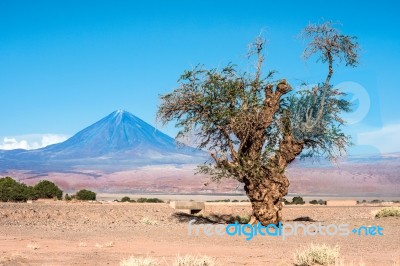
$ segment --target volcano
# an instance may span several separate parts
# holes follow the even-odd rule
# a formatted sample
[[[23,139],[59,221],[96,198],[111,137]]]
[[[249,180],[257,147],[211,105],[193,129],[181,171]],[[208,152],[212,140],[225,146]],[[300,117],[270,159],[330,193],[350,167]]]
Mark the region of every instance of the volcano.
[[[0,170],[14,169],[19,170],[35,170],[39,169],[58,170],[64,170],[77,167],[90,169],[119,170],[133,166],[141,166],[167,164],[195,164],[205,161],[206,154],[205,152],[176,142],[175,140],[129,112],[122,110],[117,110],[95,123],[79,132],[70,138],[63,142],[35,150],[20,150],[2,151],[0,154]]]

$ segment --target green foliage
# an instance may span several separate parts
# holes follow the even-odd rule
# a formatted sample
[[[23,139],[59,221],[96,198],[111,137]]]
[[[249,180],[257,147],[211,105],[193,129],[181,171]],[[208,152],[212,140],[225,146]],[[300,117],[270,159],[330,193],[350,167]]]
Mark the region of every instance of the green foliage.
[[[83,189],[76,193],[76,199],[81,200],[92,200],[92,201],[96,200],[96,193],[89,190]]]
[[[164,201],[158,198],[140,198],[136,201],[139,203],[164,203]]]
[[[230,202],[230,199],[224,199],[220,200],[210,200],[206,202]]]
[[[14,202],[23,202],[28,200],[29,199],[36,199],[36,197],[31,187],[29,187],[22,183],[18,182],[10,177],[5,177],[0,179],[0,201],[5,202],[11,201]]]
[[[72,196],[68,196],[70,195],[67,193],[64,198],[67,202],[68,201],[72,200]]]
[[[130,202],[131,201],[130,197],[126,196],[124,196],[121,200],[121,202]]]
[[[63,193],[61,189],[56,185],[52,182],[47,180],[42,180],[33,187],[34,192],[35,192],[39,199],[40,198],[46,199],[53,198],[62,199],[62,195]]]
[[[298,196],[294,197],[293,196],[292,203],[290,204],[301,205],[305,204],[305,202],[302,197]]]
[[[129,198],[131,197],[126,196],[122,198],[121,201],[122,202],[137,202],[135,200],[131,199]]]
[[[308,203],[315,205],[326,205],[326,202],[324,200],[320,199],[318,200],[312,200]]]

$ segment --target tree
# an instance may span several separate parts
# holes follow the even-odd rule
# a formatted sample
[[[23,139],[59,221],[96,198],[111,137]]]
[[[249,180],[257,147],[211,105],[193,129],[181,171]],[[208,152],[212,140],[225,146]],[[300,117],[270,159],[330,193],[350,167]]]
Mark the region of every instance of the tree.
[[[130,197],[126,196],[124,196],[121,200],[121,202],[131,202],[131,201]]]
[[[0,179],[0,201],[5,202],[11,201],[13,202],[17,202],[26,201],[29,199],[33,199],[32,190],[31,188],[22,183],[17,182],[17,181],[10,177],[5,177]]]
[[[293,204],[297,205],[301,205],[305,204],[305,202],[302,197],[298,196],[294,197],[293,196],[292,203]]]
[[[340,129],[345,122],[340,116],[341,112],[350,110],[350,103],[343,98],[343,93],[331,86],[331,79],[334,72],[334,63],[344,60],[347,66],[356,66],[358,57],[358,44],[355,37],[343,35],[329,21],[322,24],[312,24],[303,29],[302,36],[310,41],[304,53],[305,59],[317,54],[319,61],[327,64],[327,75],[324,81],[310,89],[306,87],[298,91],[294,91],[286,79],[274,80],[274,70],[264,75],[262,71],[264,59],[263,52],[265,41],[260,36],[250,45],[249,57],[256,56],[257,60],[255,73],[240,73],[235,65],[229,64],[221,70],[215,69],[207,70],[202,65],[181,74],[179,87],[167,94],[161,96],[161,101],[156,118],[164,124],[175,121],[180,130],[177,135],[177,139],[194,133],[199,142],[198,147],[209,149],[212,160],[199,167],[199,172],[211,175],[212,179],[219,180],[226,177],[235,179],[244,184],[244,189],[252,204],[253,212],[252,222],[259,221],[265,225],[281,221],[282,197],[288,193],[289,182],[285,174],[286,167],[298,156],[322,156],[333,159],[341,155],[349,144],[349,138]]]
[[[76,194],[76,198],[79,200],[96,200],[96,193],[89,190],[83,189],[79,191]]]
[[[52,182],[47,180],[42,180],[33,187],[33,189],[39,198],[50,199],[48,198],[53,198],[62,199],[62,197],[63,191],[56,185]]]

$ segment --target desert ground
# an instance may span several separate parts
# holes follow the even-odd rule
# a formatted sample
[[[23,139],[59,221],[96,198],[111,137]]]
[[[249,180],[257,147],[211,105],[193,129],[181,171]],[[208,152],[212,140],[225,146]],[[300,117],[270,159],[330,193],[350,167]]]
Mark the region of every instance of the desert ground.
[[[208,237],[203,234],[188,236],[188,222],[195,218],[199,224],[212,221],[223,223],[229,222],[231,216],[251,214],[251,206],[247,203],[207,203],[202,216],[179,213],[166,203],[89,203],[54,201],[26,203],[0,203],[0,265],[118,265],[122,259],[132,256],[148,256],[156,258],[163,265],[171,265],[177,255],[205,255],[215,258],[217,265],[293,265],[295,250],[311,243],[318,244],[339,245],[343,265],[400,265],[400,217],[377,218],[373,216],[383,206],[364,206],[342,207],[318,206],[284,206],[284,223],[290,223],[297,218],[307,216],[323,225],[347,223],[350,227],[365,226],[382,226],[384,236],[360,236],[352,234],[348,236],[290,236],[286,239],[267,236],[256,236],[248,242],[243,236],[214,236]]]

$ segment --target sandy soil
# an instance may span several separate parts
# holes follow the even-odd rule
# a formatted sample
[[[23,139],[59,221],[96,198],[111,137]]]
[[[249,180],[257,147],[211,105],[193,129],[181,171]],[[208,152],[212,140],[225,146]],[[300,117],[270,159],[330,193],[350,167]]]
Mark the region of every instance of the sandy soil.
[[[346,223],[351,227],[380,225],[384,230],[384,236],[360,236],[352,234],[348,236],[294,236],[283,239],[279,237],[257,236],[247,242],[243,236],[216,236],[208,237],[202,234],[188,237],[188,222],[195,217],[188,215],[178,214],[166,204],[110,203],[37,203],[32,204],[0,203],[0,265],[119,265],[120,260],[132,256],[150,256],[158,258],[165,265],[171,265],[176,255],[199,254],[215,257],[218,265],[293,265],[293,254],[296,249],[310,243],[322,243],[340,246],[345,265],[359,265],[360,260],[366,265],[397,265],[400,261],[400,218],[390,218],[374,219],[374,212],[383,207],[373,206],[341,207],[313,206],[286,206],[284,210],[285,223],[290,223],[296,218],[307,216],[324,225]],[[220,222],[229,220],[229,215],[247,215],[252,211],[247,204],[207,204],[203,215],[209,217],[219,217]],[[199,219],[199,223],[206,222]]]

